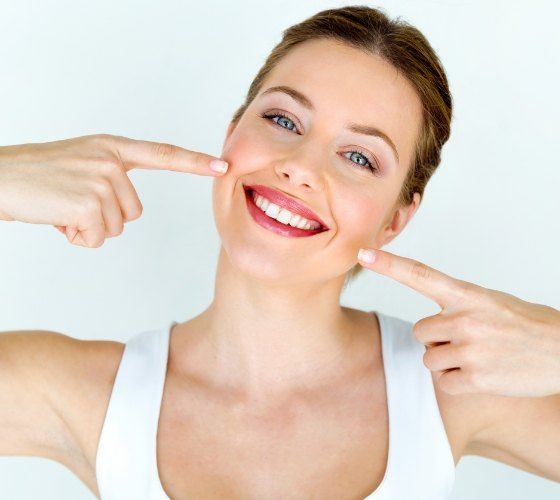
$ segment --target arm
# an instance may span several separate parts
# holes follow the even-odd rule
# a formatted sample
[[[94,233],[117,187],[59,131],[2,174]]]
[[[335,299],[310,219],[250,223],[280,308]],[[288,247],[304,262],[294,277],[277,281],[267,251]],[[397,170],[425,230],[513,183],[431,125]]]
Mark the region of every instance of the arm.
[[[2,180],[2,176],[6,174],[6,168],[8,164],[7,161],[8,147],[4,146],[5,147],[0,147],[0,193],[1,193]],[[7,221],[13,221],[16,220],[7,213],[3,210],[2,205],[3,197],[0,195],[0,220]]]
[[[458,412],[467,431],[465,454],[472,454],[494,459],[560,483],[560,311],[548,306],[524,301],[510,294],[478,286],[449,276],[420,262],[374,248],[376,255],[375,261],[363,265],[397,280],[437,302],[443,311],[414,323],[412,334],[427,347],[422,363],[434,374],[436,388],[470,405],[468,411]]]
[[[482,423],[476,431],[472,433],[463,455],[476,455],[498,461],[533,474],[555,481],[560,483],[560,394],[537,398],[494,396],[484,396],[485,404],[478,407],[479,416]]]
[[[15,220],[27,223],[52,225],[65,235],[72,244],[88,247],[100,247],[105,239],[123,234],[124,223],[140,218],[142,206],[135,189],[127,175],[129,170],[136,168],[170,170],[201,175],[223,176],[223,171],[214,171],[216,157],[169,144],[137,140],[105,134],[98,134],[50,142],[0,147],[0,220]]]
[[[72,437],[61,415],[51,400],[49,393],[58,388],[67,374],[66,367],[78,340],[53,332],[31,331],[0,332],[0,456],[39,456],[61,461],[73,447]]]

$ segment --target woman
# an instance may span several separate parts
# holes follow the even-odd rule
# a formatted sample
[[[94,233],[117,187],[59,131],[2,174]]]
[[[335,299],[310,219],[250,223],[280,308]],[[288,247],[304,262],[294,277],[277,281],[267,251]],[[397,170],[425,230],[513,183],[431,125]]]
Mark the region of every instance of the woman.
[[[140,216],[142,206],[125,172],[131,168],[169,168],[216,177],[213,186],[213,209],[221,243],[212,305],[192,319],[135,335],[126,343],[81,341],[49,332],[9,333],[2,337],[2,408],[16,408],[23,417],[0,415],[0,453],[48,456],[69,467],[99,498],[307,498],[444,499],[450,494],[456,462],[466,453],[491,454],[490,418],[499,398],[477,394],[443,393],[423,363],[424,347],[413,337],[411,323],[377,312],[342,307],[338,301],[344,285],[362,269],[355,256],[361,247],[379,249],[398,235],[417,211],[426,184],[439,164],[441,148],[449,137],[452,102],[443,68],[426,39],[414,28],[367,6],[326,10],[288,29],[251,84],[245,103],[235,114],[227,130],[221,158],[230,164],[226,174],[211,173],[210,156],[113,136],[86,137],[42,145],[18,146],[2,150],[0,211],[4,219],[53,224],[74,244],[98,248],[105,238],[122,234],[123,224]],[[532,461],[537,473],[560,479],[544,459]],[[504,453],[496,457],[510,464],[514,458]]]

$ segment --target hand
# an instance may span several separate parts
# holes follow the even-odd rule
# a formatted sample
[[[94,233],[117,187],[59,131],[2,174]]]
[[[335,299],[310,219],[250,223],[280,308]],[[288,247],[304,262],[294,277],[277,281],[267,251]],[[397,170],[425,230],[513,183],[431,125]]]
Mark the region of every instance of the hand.
[[[221,175],[210,168],[210,163],[215,157],[203,153],[195,152],[172,145],[131,139],[119,136],[103,135],[93,135],[58,141],[36,144],[25,144],[0,148],[0,219],[39,224],[51,224],[64,234],[72,244],[88,247],[100,247],[106,238],[121,235],[125,223],[136,219],[142,214],[142,205],[134,188],[126,173],[133,168],[173,170],[201,175]]]
[[[548,306],[527,302],[507,293],[481,287],[465,281],[455,279],[417,261],[392,254],[381,250],[374,249],[376,260],[370,264],[360,261],[364,267],[393,278],[436,302],[442,309],[441,313],[419,320],[413,327],[414,336],[427,347],[422,361],[436,376],[438,387],[449,394],[466,393],[484,393],[496,395],[524,397],[539,397],[560,393],[560,311]]]

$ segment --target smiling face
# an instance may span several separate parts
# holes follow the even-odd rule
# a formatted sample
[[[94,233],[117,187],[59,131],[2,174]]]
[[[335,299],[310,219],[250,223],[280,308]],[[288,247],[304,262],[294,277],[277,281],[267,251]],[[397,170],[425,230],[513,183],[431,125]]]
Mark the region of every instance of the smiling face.
[[[213,179],[213,205],[215,221],[226,253],[233,264],[247,274],[269,282],[282,283],[322,282],[343,275],[355,265],[358,248],[366,246],[380,248],[401,232],[418,207],[419,195],[415,194],[414,202],[406,207],[394,206],[414,154],[414,147],[421,125],[422,110],[420,99],[411,84],[389,63],[379,57],[332,40],[309,40],[293,48],[266,77],[259,92],[236,125],[230,123],[220,157],[229,162],[228,174]],[[315,212],[329,229],[307,237],[287,237],[264,227],[256,222],[248,209],[243,186],[256,184],[271,187]],[[349,130],[351,123],[372,128],[386,138]],[[294,89],[307,99],[307,105],[285,92],[267,90],[280,85],[289,92]]]

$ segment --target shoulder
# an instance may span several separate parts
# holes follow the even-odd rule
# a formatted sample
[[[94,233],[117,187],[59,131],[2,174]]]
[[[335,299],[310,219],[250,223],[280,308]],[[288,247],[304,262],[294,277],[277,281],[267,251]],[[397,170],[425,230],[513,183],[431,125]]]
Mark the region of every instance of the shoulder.
[[[124,352],[125,344],[120,342],[107,340],[80,340],[59,333],[57,341],[62,346],[57,355],[64,369],[60,370],[56,380],[51,380],[49,394],[53,405],[58,413],[63,417],[70,436],[70,445],[65,454],[58,461],[78,477],[96,494],[97,488],[95,468],[97,448],[117,372]]]
[[[42,380],[47,399],[54,410],[64,421],[68,434],[68,444],[67,453],[57,460],[77,474],[81,476],[78,468],[88,466],[94,468],[97,443],[103,424],[113,385],[125,346],[122,342],[103,340],[82,340],[62,333],[50,331],[37,331],[31,333],[24,341],[32,345],[32,356],[36,364],[35,372]]]
[[[3,369],[17,374],[18,379],[24,380],[41,390],[57,410],[64,410],[66,403],[74,397],[74,393],[80,384],[102,373],[101,369],[111,364],[111,359],[115,357],[118,347],[116,342],[81,340],[62,333],[46,330],[21,330],[15,331],[3,332],[0,339],[0,358]]]
[[[4,404],[19,415],[17,420],[11,418],[11,413],[0,412],[0,419],[4,432],[0,434],[0,441],[3,450],[10,454],[45,457],[61,463],[80,477],[86,477],[93,463],[96,445],[96,434],[100,432],[114,379],[125,344],[109,341],[81,340],[59,332],[44,330],[20,330],[4,332],[0,335],[0,404]]]
[[[124,352],[125,344],[117,341],[101,340],[81,340],[73,339],[69,342],[74,345],[67,351],[65,360],[66,368],[65,379],[52,386],[53,390],[52,398],[53,402],[64,417],[75,440],[76,449],[80,450],[90,467],[95,468],[95,457],[98,443],[117,372]]]
[[[486,415],[494,403],[495,398],[489,395],[481,394],[449,394],[440,389],[438,382],[440,372],[432,372],[424,365],[424,355],[427,348],[415,338],[413,328],[416,322],[385,314],[381,314],[379,318],[381,328],[385,327],[390,336],[393,349],[395,353],[403,353],[407,352],[429,373],[439,411],[456,465],[462,456],[470,453],[469,444],[473,435],[486,425]]]
[[[33,331],[22,337],[17,341],[26,344],[28,354],[26,361],[33,364],[37,375],[43,378],[51,402],[66,414],[76,399],[86,397],[84,383],[89,388],[90,384],[104,386],[112,381],[112,372],[116,371],[125,345],[117,341],[95,340],[82,340],[63,333],[51,331]]]

